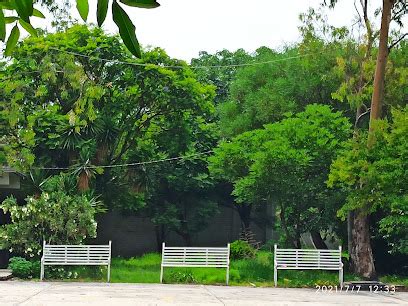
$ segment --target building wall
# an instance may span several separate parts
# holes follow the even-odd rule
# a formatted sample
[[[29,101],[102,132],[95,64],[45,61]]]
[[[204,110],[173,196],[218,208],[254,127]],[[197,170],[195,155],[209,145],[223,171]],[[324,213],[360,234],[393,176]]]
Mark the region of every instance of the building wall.
[[[118,256],[129,257],[141,255],[145,253],[157,251],[157,245],[154,227],[150,220],[142,217],[121,215],[117,212],[109,212],[98,218],[98,236],[95,243],[107,243],[110,239],[112,242],[112,250],[113,256]],[[207,228],[193,236],[193,246],[224,246],[228,243],[238,239],[241,229],[241,224],[239,216],[233,208],[225,207],[219,207],[220,213],[214,217]],[[166,245],[175,246],[184,246],[184,242],[182,238],[171,231],[166,239]],[[266,238],[266,231],[253,224],[251,228],[255,235],[258,241],[264,242]]]
[[[20,178],[16,173],[6,172],[1,171],[1,168],[0,170],[0,189],[6,188],[9,189],[20,189]]]

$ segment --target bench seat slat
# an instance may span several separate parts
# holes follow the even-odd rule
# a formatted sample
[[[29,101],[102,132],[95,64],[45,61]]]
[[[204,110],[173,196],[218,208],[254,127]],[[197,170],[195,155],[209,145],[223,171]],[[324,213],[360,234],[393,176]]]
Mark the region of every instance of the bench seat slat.
[[[335,258],[336,257],[305,257],[301,256],[295,257],[297,256],[283,257],[278,257],[277,255],[276,259],[279,260],[292,260],[296,259],[303,260],[312,260],[310,261],[316,260],[316,261],[320,259],[321,260],[329,260],[327,261],[335,260],[339,261],[339,257]]]
[[[62,262],[44,262],[44,265],[47,266],[108,266],[109,264],[109,262],[64,262],[60,261]]]

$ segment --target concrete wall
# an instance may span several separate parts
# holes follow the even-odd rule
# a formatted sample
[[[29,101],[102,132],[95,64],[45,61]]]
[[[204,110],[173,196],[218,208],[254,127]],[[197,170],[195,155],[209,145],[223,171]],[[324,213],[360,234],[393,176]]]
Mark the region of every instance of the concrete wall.
[[[112,252],[114,256],[118,256],[129,257],[141,255],[145,253],[157,251],[157,246],[155,233],[153,224],[146,218],[134,216],[128,216],[122,215],[117,212],[109,212],[100,217],[98,221],[98,236],[95,243],[105,243],[112,239]],[[238,239],[241,229],[241,222],[238,214],[233,208],[225,207],[219,207],[220,213],[214,217],[206,229],[193,236],[193,246],[224,246],[228,243]],[[172,232],[167,235],[166,244],[172,246],[184,246],[184,241],[176,234]],[[266,231],[253,224],[251,228],[255,235],[258,241],[264,242],[266,238]]]
[[[4,172],[0,170],[0,189],[4,188],[11,189],[20,189],[20,178],[17,174],[9,172]]]

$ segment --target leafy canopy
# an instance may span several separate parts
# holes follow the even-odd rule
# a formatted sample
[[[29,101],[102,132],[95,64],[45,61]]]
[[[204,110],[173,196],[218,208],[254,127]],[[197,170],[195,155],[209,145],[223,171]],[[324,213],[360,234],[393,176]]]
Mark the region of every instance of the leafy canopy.
[[[41,4],[49,8],[52,13],[58,12],[58,6],[53,1],[45,0],[40,1],[32,0],[9,0],[0,2],[0,40],[6,43],[5,55],[10,57],[20,37],[19,25],[28,32],[31,36],[37,36],[37,30],[31,24],[30,17],[45,18],[44,14],[34,7],[34,4]],[[135,32],[135,27],[128,15],[121,5],[143,8],[155,8],[161,6],[156,0],[98,0],[97,5],[97,21],[99,26],[102,26],[106,18],[110,1],[111,5],[113,19],[119,30],[120,35],[124,43],[130,52],[137,57],[141,57],[140,47]],[[76,7],[81,18],[86,22],[89,14],[89,0],[76,0]],[[6,35],[6,25],[9,23],[14,23],[13,29],[7,39]],[[5,11],[11,11],[12,15],[5,15]],[[66,10],[68,10],[71,4],[68,1]]]

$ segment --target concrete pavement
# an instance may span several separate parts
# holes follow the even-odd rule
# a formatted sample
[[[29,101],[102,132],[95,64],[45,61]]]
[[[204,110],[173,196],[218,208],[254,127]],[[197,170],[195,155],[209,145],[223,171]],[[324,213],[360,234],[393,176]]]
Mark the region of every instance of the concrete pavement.
[[[313,289],[260,288],[192,285],[144,284],[117,284],[65,282],[31,282],[9,281],[0,283],[0,306],[19,305],[40,306],[47,305],[51,306],[62,305],[89,305],[102,306],[107,305],[111,306],[118,305],[122,306],[133,305],[266,305],[364,305],[370,306],[377,305],[408,305],[408,293],[397,293],[393,294],[360,292],[356,293],[318,293]]]

